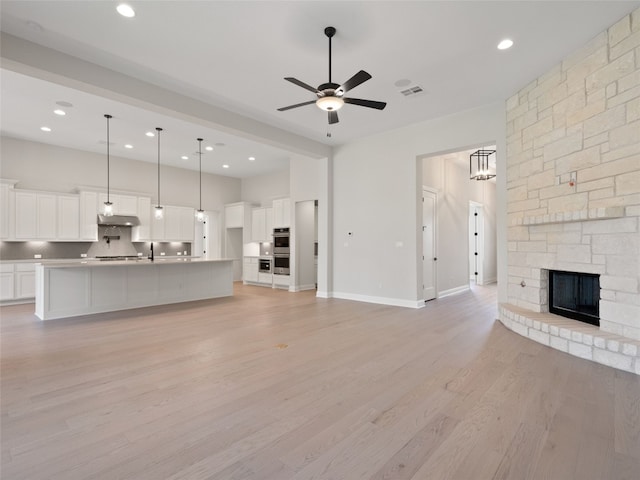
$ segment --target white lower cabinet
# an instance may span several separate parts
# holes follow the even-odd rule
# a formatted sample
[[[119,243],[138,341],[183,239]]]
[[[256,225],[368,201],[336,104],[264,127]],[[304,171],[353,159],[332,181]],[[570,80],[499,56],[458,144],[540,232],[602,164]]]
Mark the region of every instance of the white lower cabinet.
[[[15,299],[14,278],[14,264],[0,264],[0,301],[11,300]]]
[[[35,263],[28,263],[6,264],[0,264],[0,301],[10,301],[27,299],[31,299],[35,297]]]
[[[15,299],[31,298],[35,297],[35,263],[27,263],[23,264],[15,264]]]
[[[290,284],[290,276],[288,275],[281,275],[273,274],[273,284],[274,288],[288,288]]]
[[[273,281],[273,275],[270,273],[265,273],[259,272],[258,275],[258,283],[265,284],[269,286],[271,286]]]
[[[259,265],[257,257],[244,257],[243,268],[243,282],[245,283],[249,282],[256,283],[258,282],[258,275]]]

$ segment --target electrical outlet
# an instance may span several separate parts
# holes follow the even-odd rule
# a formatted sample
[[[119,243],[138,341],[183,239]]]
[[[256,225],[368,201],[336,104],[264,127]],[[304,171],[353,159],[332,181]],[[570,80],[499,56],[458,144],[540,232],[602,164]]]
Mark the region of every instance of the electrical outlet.
[[[85,253],[84,253],[79,256],[82,258],[87,258],[87,254]]]
[[[165,256],[165,252],[161,252],[160,254],[161,256]]]
[[[34,254],[34,258],[37,259],[41,259],[42,257],[42,255],[40,254]]]

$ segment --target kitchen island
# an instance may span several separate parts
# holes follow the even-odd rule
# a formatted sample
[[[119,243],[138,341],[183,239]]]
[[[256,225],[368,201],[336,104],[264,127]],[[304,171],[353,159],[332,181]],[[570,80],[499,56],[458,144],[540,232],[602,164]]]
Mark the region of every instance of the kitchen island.
[[[42,320],[46,320],[150,306],[224,297],[233,295],[233,272],[232,259],[209,260],[196,258],[170,259],[157,258],[153,261],[146,259],[108,262],[91,260],[79,262],[44,264],[36,264],[35,315]]]

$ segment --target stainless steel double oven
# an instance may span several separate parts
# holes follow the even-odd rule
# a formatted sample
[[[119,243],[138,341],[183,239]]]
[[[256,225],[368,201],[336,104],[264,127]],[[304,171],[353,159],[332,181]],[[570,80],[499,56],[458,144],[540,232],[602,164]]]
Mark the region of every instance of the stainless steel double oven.
[[[289,275],[290,271],[290,235],[289,228],[275,228],[273,236],[274,240],[274,245],[273,249],[274,255],[273,273],[279,275]]]

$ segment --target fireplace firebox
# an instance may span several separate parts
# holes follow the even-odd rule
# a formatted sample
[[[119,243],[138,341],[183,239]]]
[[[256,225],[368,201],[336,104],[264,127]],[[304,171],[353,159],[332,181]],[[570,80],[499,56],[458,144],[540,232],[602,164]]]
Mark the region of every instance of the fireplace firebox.
[[[600,296],[599,275],[583,273],[549,270],[549,311],[555,314],[585,322],[599,327],[599,304]]]

